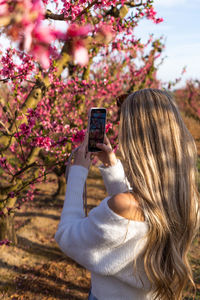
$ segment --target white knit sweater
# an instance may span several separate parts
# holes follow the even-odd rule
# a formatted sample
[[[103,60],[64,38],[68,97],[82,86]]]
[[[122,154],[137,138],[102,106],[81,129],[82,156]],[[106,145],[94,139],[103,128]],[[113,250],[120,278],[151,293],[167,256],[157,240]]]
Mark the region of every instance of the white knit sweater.
[[[87,217],[85,217],[82,198],[84,185],[88,174],[88,170],[82,166],[74,165],[70,168],[64,204],[58,229],[55,235],[56,240],[63,252],[91,272],[91,276],[92,294],[99,300],[144,300],[151,299],[150,291],[150,284],[144,271],[142,256],[137,259],[137,274],[133,269],[133,259],[145,245],[145,235],[148,229],[148,222],[130,221],[127,235],[124,241],[127,229],[128,220],[112,211],[107,204],[108,199],[115,194],[127,191],[130,187],[125,177],[123,166],[118,159],[117,165],[106,168],[99,166],[109,196],[104,199],[99,205],[91,210]]]

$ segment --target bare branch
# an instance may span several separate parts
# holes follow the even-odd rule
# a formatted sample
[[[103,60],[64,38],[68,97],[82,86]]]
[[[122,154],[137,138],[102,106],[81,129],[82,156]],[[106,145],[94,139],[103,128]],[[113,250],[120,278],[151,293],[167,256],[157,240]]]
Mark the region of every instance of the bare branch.
[[[68,19],[64,17],[64,13],[60,14],[55,14],[49,10],[47,10],[45,16],[46,19],[59,20],[63,21],[66,20]]]

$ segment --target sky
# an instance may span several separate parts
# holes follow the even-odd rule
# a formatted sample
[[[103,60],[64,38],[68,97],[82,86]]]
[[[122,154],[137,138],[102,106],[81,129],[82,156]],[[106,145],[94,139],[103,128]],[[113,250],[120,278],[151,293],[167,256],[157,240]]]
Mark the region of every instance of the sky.
[[[172,81],[179,77],[184,67],[186,67],[186,72],[182,77],[182,81],[176,86],[179,87],[183,86],[186,80],[191,79],[200,79],[200,0],[154,0],[154,6],[157,13],[157,17],[162,17],[165,21],[157,25],[149,20],[142,20],[135,31],[136,37],[141,37],[142,41],[146,41],[150,33],[153,33],[155,38],[163,36],[165,41],[165,49],[161,57],[165,57],[163,64],[159,67],[158,78],[165,82]]]

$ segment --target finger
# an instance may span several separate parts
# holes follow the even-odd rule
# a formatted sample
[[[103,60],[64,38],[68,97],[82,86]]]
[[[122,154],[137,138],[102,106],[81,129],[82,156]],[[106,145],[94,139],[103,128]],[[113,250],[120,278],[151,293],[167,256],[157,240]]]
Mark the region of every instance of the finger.
[[[88,138],[88,133],[86,130],[85,134],[84,139],[81,145],[80,146],[81,151],[86,151],[87,150]]]
[[[71,155],[72,153],[72,155],[80,150],[80,146],[77,147],[73,149]]]
[[[111,146],[111,144],[106,134],[104,136],[104,144]]]
[[[109,145],[97,143],[96,146],[100,149],[108,153],[112,152],[112,149],[111,145]]]
[[[85,157],[87,160],[91,160],[91,152],[87,152],[85,156]],[[92,157],[92,159],[93,159],[93,158]]]
[[[86,128],[85,135],[83,142],[84,145],[88,143],[88,132]]]

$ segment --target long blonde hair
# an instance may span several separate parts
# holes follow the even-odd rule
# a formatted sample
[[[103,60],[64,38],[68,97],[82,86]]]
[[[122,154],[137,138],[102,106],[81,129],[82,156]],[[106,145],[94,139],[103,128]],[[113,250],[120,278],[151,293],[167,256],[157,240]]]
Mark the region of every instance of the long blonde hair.
[[[196,167],[197,157],[197,152],[194,140],[185,125],[175,102],[172,96],[165,91],[154,89],[142,89],[128,96],[122,105],[121,112],[119,130],[119,146],[127,172],[127,177],[140,204],[149,225],[149,229],[147,237],[147,242],[144,253],[144,263],[145,271],[154,289],[154,299],[171,300],[178,300],[182,298],[182,293],[189,280],[194,285],[191,268],[187,257],[190,246],[198,227],[198,206],[199,196],[197,186],[197,171]]]

